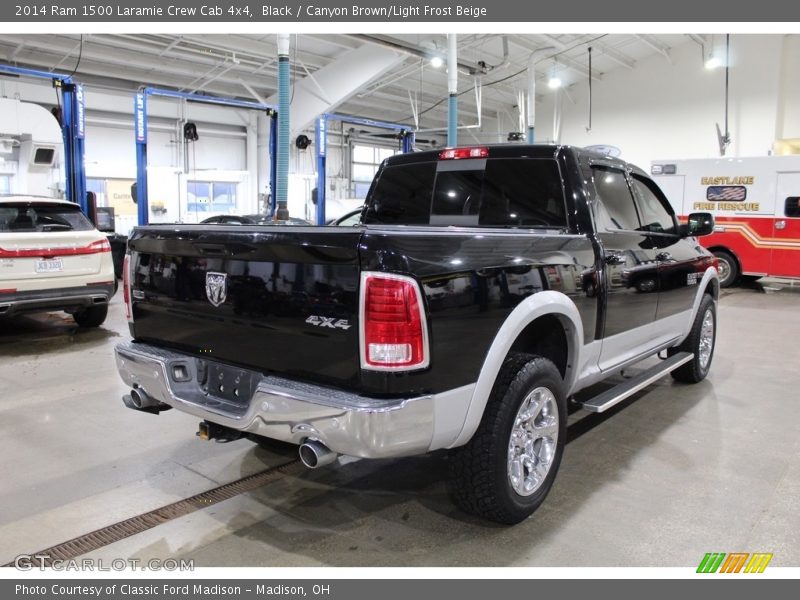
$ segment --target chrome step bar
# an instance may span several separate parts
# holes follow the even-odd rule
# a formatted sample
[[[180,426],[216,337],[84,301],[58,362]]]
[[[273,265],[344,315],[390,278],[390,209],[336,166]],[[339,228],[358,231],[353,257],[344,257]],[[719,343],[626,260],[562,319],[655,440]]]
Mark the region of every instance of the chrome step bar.
[[[636,376],[582,403],[581,407],[590,412],[601,413],[607,410],[651,384],[665,375],[688,362],[694,358],[694,354],[689,352],[680,352],[666,359]]]

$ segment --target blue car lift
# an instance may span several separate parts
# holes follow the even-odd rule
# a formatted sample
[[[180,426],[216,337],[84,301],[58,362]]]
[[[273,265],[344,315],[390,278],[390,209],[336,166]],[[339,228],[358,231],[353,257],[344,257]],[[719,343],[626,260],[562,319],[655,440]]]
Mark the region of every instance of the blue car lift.
[[[366,126],[398,131],[403,153],[408,153],[412,151],[414,143],[414,133],[412,128],[406,125],[391,123],[339,114],[325,113],[318,117],[315,124],[315,131],[317,167],[317,194],[316,225],[326,225],[325,207],[326,187],[327,124],[328,121],[333,120]]]
[[[138,220],[138,225],[146,225],[149,221],[147,183],[147,100],[149,96],[156,96],[181,99],[191,102],[263,111],[272,119],[269,138],[270,172],[270,188],[271,192],[270,209],[270,215],[274,214],[276,206],[275,186],[276,172],[277,129],[276,125],[277,115],[277,107],[256,102],[190,93],[150,87],[142,87],[134,97],[134,124],[136,143],[137,202]]]
[[[54,87],[60,89],[62,94],[62,113],[61,124],[64,148],[64,160],[66,179],[66,199],[78,204],[83,212],[88,215],[89,211],[86,190],[86,182],[84,156],[85,152],[84,144],[85,132],[85,107],[83,86],[74,82],[71,76],[6,65],[0,65],[0,73],[51,80]]]

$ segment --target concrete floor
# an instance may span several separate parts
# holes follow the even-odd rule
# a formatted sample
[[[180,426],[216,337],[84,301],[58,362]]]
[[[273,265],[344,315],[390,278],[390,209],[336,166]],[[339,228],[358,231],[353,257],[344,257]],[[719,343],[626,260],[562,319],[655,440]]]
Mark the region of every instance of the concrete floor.
[[[92,553],[93,557],[192,558],[200,566],[696,566],[706,552],[774,552],[773,566],[800,566],[800,438],[797,424],[800,420],[800,352],[795,338],[800,331],[800,289],[773,284],[725,291],[720,303],[718,345],[709,379],[695,386],[676,384],[668,376],[608,414],[587,416],[581,410],[570,417],[569,441],[556,485],[543,507],[530,520],[508,529],[465,517],[449,503],[442,481],[446,470],[444,455],[399,460],[355,461],[286,479],[176,520]],[[287,460],[244,440],[222,445],[196,440],[196,419],[172,410],[157,417],[126,410],[119,399],[125,390],[114,369],[111,348],[128,333],[119,296],[103,329],[79,331],[65,314],[38,315],[0,324],[0,452],[4,482],[0,494],[0,563],[224,483]]]

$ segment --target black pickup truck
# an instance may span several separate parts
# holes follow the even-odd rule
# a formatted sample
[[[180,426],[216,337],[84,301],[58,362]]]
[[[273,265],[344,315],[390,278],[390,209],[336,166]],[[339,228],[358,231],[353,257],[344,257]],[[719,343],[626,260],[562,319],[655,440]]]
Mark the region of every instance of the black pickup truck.
[[[719,286],[715,259],[694,239],[713,230],[712,215],[697,212],[680,225],[664,195],[644,172],[621,161],[579,148],[547,145],[499,145],[397,155],[383,163],[369,191],[359,227],[184,226],[166,225],[137,228],[131,237],[124,273],[124,293],[133,340],[116,347],[117,368],[132,392],[123,399],[128,407],[155,413],[173,407],[201,418],[201,435],[208,438],[263,437],[299,445],[300,457],[309,468],[331,463],[339,454],[367,458],[409,456],[449,448],[450,490],[462,509],[503,523],[516,523],[540,506],[553,483],[565,445],[568,399],[579,391],[663,351],[665,360],[582,405],[599,413],[670,372],[679,382],[698,382],[706,376],[713,356]]]

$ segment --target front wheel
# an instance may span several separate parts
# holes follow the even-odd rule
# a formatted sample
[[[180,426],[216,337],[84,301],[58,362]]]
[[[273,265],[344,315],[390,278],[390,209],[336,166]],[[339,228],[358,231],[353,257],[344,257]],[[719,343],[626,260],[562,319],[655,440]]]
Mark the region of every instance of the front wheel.
[[[506,359],[491,394],[478,430],[468,444],[453,451],[449,461],[449,489],[454,501],[465,511],[503,524],[516,524],[531,515],[544,501],[553,484],[564,449],[566,434],[566,402],[561,375],[553,363],[546,358],[514,352]]]
[[[729,287],[736,283],[740,275],[738,262],[732,254],[724,250],[716,250],[712,252],[718,261],[718,269],[720,280],[720,287],[724,288]]]
[[[683,351],[694,353],[693,359],[671,372],[672,377],[678,381],[689,383],[697,383],[705,379],[710,369],[715,346],[716,330],[716,306],[712,297],[705,293],[702,299],[690,333],[684,342],[678,347],[670,350],[668,354],[673,354]]]

